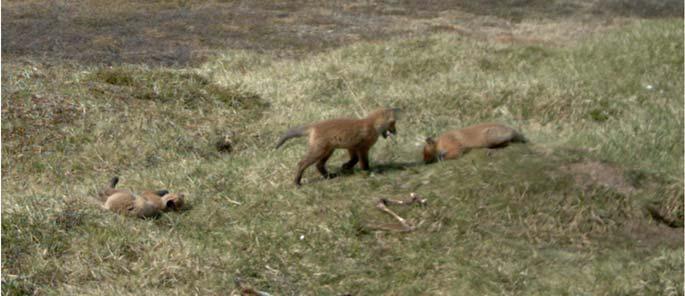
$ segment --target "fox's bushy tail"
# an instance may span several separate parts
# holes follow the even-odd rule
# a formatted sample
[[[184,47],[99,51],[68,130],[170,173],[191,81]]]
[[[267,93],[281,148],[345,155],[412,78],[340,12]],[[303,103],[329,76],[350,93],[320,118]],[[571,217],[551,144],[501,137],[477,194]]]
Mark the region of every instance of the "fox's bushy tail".
[[[98,192],[98,197],[101,201],[105,202],[104,201],[107,197],[111,195],[119,181],[119,178],[116,176],[110,180],[108,187],[107,187],[103,189]]]
[[[514,136],[512,140],[512,142],[527,143],[529,143],[529,140],[521,133],[517,131]]]
[[[299,137],[303,136],[308,135],[308,129],[306,126],[303,126],[299,127],[293,128],[289,130],[279,139],[277,144],[274,149],[278,149],[280,147],[288,140],[295,137]]]

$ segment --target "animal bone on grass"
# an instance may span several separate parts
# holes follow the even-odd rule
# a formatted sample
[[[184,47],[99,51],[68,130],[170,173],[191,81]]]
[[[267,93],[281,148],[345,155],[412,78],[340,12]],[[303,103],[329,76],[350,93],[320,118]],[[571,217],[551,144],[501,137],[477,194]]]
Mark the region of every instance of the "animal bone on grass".
[[[272,295],[266,292],[260,291],[259,291],[253,288],[249,285],[245,283],[244,283],[242,279],[238,277],[237,277],[233,279],[236,286],[240,291],[240,295],[243,296],[270,296]]]
[[[404,232],[410,232],[415,230],[417,228],[415,226],[410,224],[407,220],[398,215],[387,207],[389,205],[410,205],[418,202],[421,206],[427,204],[427,200],[422,198],[415,193],[412,192],[410,195],[411,199],[407,200],[392,200],[384,198],[379,199],[376,204],[376,208],[383,212],[388,214],[398,221],[401,225],[401,227],[397,227],[388,226],[371,226],[374,228],[381,230],[396,230]]]
[[[411,198],[408,200],[398,200],[384,199],[386,198],[379,199],[386,205],[410,205],[415,203],[419,203],[421,206],[425,206],[427,203],[427,199],[425,199],[421,197],[417,194],[413,192],[409,194]]]

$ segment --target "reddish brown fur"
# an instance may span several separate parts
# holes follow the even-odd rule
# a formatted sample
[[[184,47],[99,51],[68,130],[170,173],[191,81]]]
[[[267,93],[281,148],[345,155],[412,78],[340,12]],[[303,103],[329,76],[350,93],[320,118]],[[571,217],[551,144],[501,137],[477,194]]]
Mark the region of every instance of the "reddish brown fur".
[[[315,163],[318,170],[324,177],[332,177],[327,171],[325,165],[335,149],[347,149],[351,159],[343,165],[343,169],[352,169],[359,161],[362,169],[370,170],[368,155],[370,149],[380,136],[386,137],[395,133],[396,109],[381,109],[373,112],[363,119],[336,119],[323,121],[290,130],[282,137],[277,146],[278,148],[288,139],[294,137],[308,135],[308,150],[303,159],[299,162],[294,183],[299,186],[301,182],[302,175],[305,169]]]
[[[165,190],[161,190],[156,192],[150,191],[145,191],[138,195],[126,190],[114,189],[119,179],[114,177],[108,187],[99,192],[99,197],[103,203],[102,208],[118,213],[143,218],[158,216],[161,212],[173,210],[179,210],[183,207],[184,201],[184,195],[169,193]]]
[[[494,148],[506,146],[511,142],[526,142],[526,140],[522,135],[512,128],[500,124],[492,123],[485,123],[471,126],[461,129],[446,132],[435,140],[431,138],[426,139],[426,143],[424,147],[423,154],[424,161],[428,163],[437,160],[455,159],[471,149],[482,148]]]

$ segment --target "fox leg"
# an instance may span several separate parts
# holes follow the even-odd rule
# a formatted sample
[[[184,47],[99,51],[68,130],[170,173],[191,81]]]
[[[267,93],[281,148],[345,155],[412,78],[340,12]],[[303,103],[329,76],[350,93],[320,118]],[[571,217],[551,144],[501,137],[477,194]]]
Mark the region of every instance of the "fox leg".
[[[301,186],[301,180],[304,170],[319,160],[323,159],[330,151],[322,149],[312,149],[310,148],[308,152],[302,160],[298,163],[298,167],[295,179],[294,181],[297,186]]]
[[[360,165],[362,169],[367,171],[371,169],[370,168],[368,154],[369,149],[367,148],[358,151],[358,156],[360,161]]]
[[[356,151],[351,149],[348,149],[349,157],[350,155],[350,160],[342,165],[342,169],[345,170],[349,170],[353,168],[359,161],[359,158]]]
[[[331,151],[326,154],[318,161],[316,166],[318,171],[319,171],[324,178],[331,178],[334,176],[333,175],[328,173],[325,166],[327,161],[331,156],[333,154],[333,150],[329,150]]]
[[[297,171],[296,176],[294,181],[297,186],[301,186],[301,180],[304,170],[308,167],[315,163],[317,159],[307,156],[299,162]]]

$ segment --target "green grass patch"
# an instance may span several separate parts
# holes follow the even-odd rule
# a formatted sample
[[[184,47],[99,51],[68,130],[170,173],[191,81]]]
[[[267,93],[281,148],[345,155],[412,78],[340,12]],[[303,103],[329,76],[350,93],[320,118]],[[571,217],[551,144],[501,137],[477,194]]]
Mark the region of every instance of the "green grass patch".
[[[664,221],[682,221],[683,111],[682,21],[642,21],[610,32],[601,32],[570,46],[505,44],[444,33],[372,43],[359,43],[297,61],[242,51],[227,51],[197,69],[150,68],[141,66],[102,67],[25,65],[17,62],[3,68],[3,161],[2,165],[3,289],[9,293],[77,294],[174,293],[224,294],[236,291],[232,281],[236,275],[271,295],[463,294],[677,294],[682,292],[683,229],[668,227]],[[380,106],[402,107],[396,139],[378,141],[371,151],[372,172],[358,171],[326,181],[310,168],[300,190],[291,184],[296,164],[305,152],[305,139],[294,139],[279,150],[272,149],[277,138],[290,127],[339,116],[360,117]],[[531,142],[492,151],[476,150],[457,160],[425,165],[420,161],[424,137],[482,121],[498,121],[519,129]],[[122,177],[121,187],[137,190],[162,188],[187,193],[190,209],[151,220],[130,219],[100,210],[92,195],[114,174]],[[415,191],[429,200],[426,207],[392,208],[419,228],[406,234],[377,231],[370,226],[394,222],[373,207],[377,198],[404,198]],[[215,139],[229,135],[234,145],[230,153],[217,151]],[[334,173],[346,159],[346,153],[336,152],[328,163]],[[649,208],[665,219],[655,219]]]

